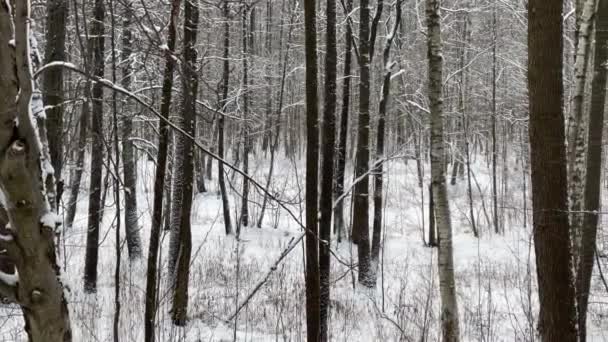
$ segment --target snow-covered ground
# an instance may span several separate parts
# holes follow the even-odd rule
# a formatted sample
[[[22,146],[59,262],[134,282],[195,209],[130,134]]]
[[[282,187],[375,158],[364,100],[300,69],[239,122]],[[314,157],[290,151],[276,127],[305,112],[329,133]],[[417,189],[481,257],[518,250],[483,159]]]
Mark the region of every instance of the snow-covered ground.
[[[305,341],[305,311],[303,265],[303,248],[300,244],[284,260],[261,289],[239,314],[236,322],[226,322],[239,304],[263,277],[290,241],[300,235],[299,225],[282,209],[270,201],[262,228],[243,228],[240,242],[224,233],[220,199],[215,182],[207,183],[209,192],[197,195],[192,213],[193,250],[190,283],[189,324],[184,328],[173,327],[170,322],[166,272],[162,277],[157,331],[158,341],[233,341],[235,334],[238,341]],[[341,260],[332,259],[332,275],[330,332],[332,341],[438,341],[439,303],[435,249],[424,247],[422,226],[428,227],[428,212],[419,188],[414,161],[394,160],[386,164],[386,195],[384,243],[378,275],[378,287],[372,291],[356,286],[356,271],[349,266],[356,263],[356,246],[332,241],[332,247]],[[507,192],[500,204],[504,213],[504,235],[493,234],[490,222],[492,213],[489,168],[481,156],[473,167],[473,191],[475,220],[481,235],[479,239],[472,235],[465,179],[449,187],[454,233],[454,246],[462,341],[533,341],[538,309],[533,245],[531,239],[531,215],[525,216],[523,183],[522,172],[515,161],[509,171]],[[114,278],[115,256],[113,199],[109,192],[101,237],[98,289],[97,295],[84,295],[82,287],[86,233],[87,194],[83,190],[74,227],[65,233],[61,261],[70,307],[74,341],[111,341],[114,310]],[[143,341],[146,258],[130,263],[123,245],[120,341]],[[296,216],[303,219],[304,162],[278,159],[272,188]],[[598,278],[594,277],[589,320],[590,341],[608,341],[608,296]],[[139,164],[138,202],[141,215],[142,237],[147,251],[153,183],[153,163],[142,160]],[[11,306],[0,310],[0,341],[16,341],[24,338],[19,309]],[[269,160],[259,155],[254,157],[253,175],[264,184]],[[254,189],[250,208],[252,223],[257,221],[262,194]],[[166,256],[169,236],[165,233],[161,253]],[[231,203],[233,212],[240,199],[234,191]],[[238,189],[242,179],[236,175],[231,184]],[[424,200],[428,204],[428,193],[425,187]]]

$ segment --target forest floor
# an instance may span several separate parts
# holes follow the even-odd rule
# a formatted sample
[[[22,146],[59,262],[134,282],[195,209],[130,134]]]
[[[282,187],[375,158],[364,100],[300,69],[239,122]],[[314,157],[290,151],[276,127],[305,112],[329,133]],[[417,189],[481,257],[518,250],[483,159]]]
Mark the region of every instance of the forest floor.
[[[157,334],[157,341],[233,341],[235,336],[238,341],[305,341],[305,307],[302,244],[298,245],[284,260],[239,314],[236,321],[226,322],[238,305],[266,274],[290,241],[302,234],[299,225],[285,211],[270,201],[262,228],[243,227],[240,241],[225,235],[217,186],[213,181],[207,184],[209,192],[197,195],[193,208],[193,246],[190,285],[189,324],[184,328],[172,327],[169,313],[171,296],[167,293],[166,258],[169,234],[164,232],[162,246],[163,264]],[[415,161],[393,160],[385,165],[386,200],[385,204],[384,241],[378,273],[378,286],[372,291],[356,285],[356,247],[347,242],[337,244],[334,236],[332,248],[340,260],[332,258],[330,335],[332,341],[439,341],[439,299],[435,249],[426,247],[423,228],[428,229],[428,190],[418,187]],[[480,238],[473,237],[466,179],[457,178],[457,185],[449,185],[454,236],[454,253],[462,341],[535,341],[535,329],[538,307],[534,252],[531,235],[530,201],[523,201],[528,194],[528,180],[524,183],[521,168],[513,167],[502,173],[509,185],[499,193],[504,234],[494,234],[492,226],[491,182],[488,164],[481,158],[472,166],[474,215]],[[74,227],[63,235],[61,264],[70,307],[74,341],[111,341],[114,315],[115,215],[112,192],[108,192],[101,235],[98,291],[97,295],[85,295],[82,286],[86,235],[87,185],[83,184]],[[120,341],[143,341],[146,258],[129,263],[125,244],[122,240],[122,252]],[[271,189],[303,223],[304,163],[279,158]],[[594,276],[588,328],[591,341],[608,341],[608,295],[598,275]],[[139,165],[138,201],[145,253],[149,238],[150,216],[153,198],[153,163],[142,160]],[[0,341],[18,341],[25,338],[19,307],[6,306],[0,309]],[[252,174],[264,185],[268,170],[268,159],[259,154],[253,158]],[[263,194],[253,189],[250,206],[251,222],[257,222]],[[231,202],[233,212],[240,207],[240,196],[233,190]],[[242,178],[228,174],[234,189],[239,190]],[[604,273],[608,273],[608,262],[603,258]]]

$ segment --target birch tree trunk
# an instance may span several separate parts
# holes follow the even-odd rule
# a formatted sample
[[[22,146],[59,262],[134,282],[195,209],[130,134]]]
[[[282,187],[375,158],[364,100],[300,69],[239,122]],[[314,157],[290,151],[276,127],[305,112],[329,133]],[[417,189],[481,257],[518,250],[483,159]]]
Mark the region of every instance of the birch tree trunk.
[[[529,126],[531,157],[531,169],[534,236],[540,308],[538,329],[543,342],[559,341],[568,342],[576,341],[577,334],[575,305],[572,270],[570,266],[571,258],[569,224],[568,219],[566,157],[564,142],[563,88],[562,25],[562,3],[557,1],[530,0],[528,15],[528,77],[530,120]]]
[[[595,43],[594,70],[592,82],[591,104],[587,134],[587,156],[584,199],[584,210],[580,249],[578,253],[576,280],[576,289],[578,314],[579,342],[586,342],[586,321],[590,287],[596,249],[598,214],[600,207],[602,148],[607,77],[606,62],[608,55],[607,47],[608,41],[608,0],[599,0],[598,10],[595,22]]]
[[[438,261],[439,283],[441,302],[441,319],[442,341],[447,342],[459,342],[459,319],[456,295],[452,240],[452,228],[445,176],[444,160],[445,156],[443,118],[442,70],[443,64],[440,19],[439,11],[440,1],[436,0],[426,0],[426,9],[428,33],[429,91],[429,98],[431,117],[431,172],[435,217],[438,235]]]
[[[54,240],[55,232],[59,223],[48,198],[48,191],[55,192],[55,184],[48,185],[46,181],[53,178],[44,164],[51,163],[48,147],[41,143],[48,142],[42,116],[37,116],[37,123],[33,121],[32,96],[34,86],[31,74],[32,70],[30,50],[30,1],[14,1],[0,4],[0,84],[0,108],[5,108],[2,112],[2,122],[9,123],[0,128],[0,188],[4,199],[2,212],[8,221],[1,222],[9,236],[0,242],[0,247],[5,250],[10,261],[16,266],[19,280],[11,284],[0,280],[0,293],[2,297],[20,305],[24,316],[26,333],[31,342],[62,342],[71,341],[70,320],[56,259]],[[12,8],[15,14],[11,16]]]
[[[584,110],[583,105],[584,99],[590,48],[591,34],[593,25],[595,8],[597,0],[585,0],[583,4],[583,8],[580,20],[580,27],[578,31],[578,37],[575,66],[574,95],[572,105],[572,111],[569,118],[570,126],[570,130],[568,133],[568,153],[567,157],[568,167],[568,182],[570,194],[570,209],[572,212],[570,216],[571,232],[574,246],[573,251],[576,256],[580,247],[580,241],[583,216],[580,212],[582,208],[584,186],[585,152],[585,139]]]

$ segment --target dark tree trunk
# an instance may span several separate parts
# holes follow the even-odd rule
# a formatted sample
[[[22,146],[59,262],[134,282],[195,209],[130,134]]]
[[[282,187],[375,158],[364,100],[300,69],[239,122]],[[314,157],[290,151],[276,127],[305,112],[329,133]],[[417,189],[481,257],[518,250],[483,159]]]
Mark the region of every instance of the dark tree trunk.
[[[429,184],[428,188],[429,192],[429,223],[428,246],[431,247],[437,247],[436,231],[435,222],[435,210],[433,196],[432,184]]]
[[[243,71],[243,118],[242,137],[243,159],[243,172],[248,173],[249,171],[249,154],[251,146],[251,140],[249,136],[249,79],[249,65],[248,45],[253,40],[251,32],[251,28],[247,29],[247,10],[243,8],[242,21],[242,49]],[[245,177],[243,177],[242,198],[240,220],[237,229],[237,235],[239,235],[241,225],[247,227],[249,224],[249,207],[248,203],[249,199],[249,180]]]
[[[305,54],[306,122],[307,132],[306,169],[306,197],[305,201],[306,207],[306,242],[305,246],[306,262],[305,276],[306,300],[307,342],[316,342],[320,340],[320,284],[318,246],[318,224],[317,220],[318,212],[318,185],[319,157],[318,153],[319,147],[318,119],[317,60],[316,27],[316,9],[314,0],[304,0]]]
[[[226,110],[228,102],[228,93],[230,72],[229,68],[230,26],[229,21],[230,17],[228,1],[225,1],[223,6],[224,24],[224,33],[222,81],[222,92],[221,111],[222,113]],[[218,160],[218,182],[222,203],[225,231],[227,235],[232,234],[232,228],[229,199],[226,187],[225,181],[224,166],[222,161]],[[224,136],[225,120],[224,114],[220,114],[218,121],[218,156],[223,159],[225,152],[225,138]]]
[[[394,26],[388,36],[383,51],[383,69],[385,72],[382,85],[382,96],[379,104],[376,149],[376,160],[380,161],[384,158],[385,140],[385,125],[387,110],[387,104],[389,100],[391,83],[391,68],[390,55],[393,42],[400,24],[401,16],[401,8],[402,0],[397,0],[395,5],[396,9]],[[374,174],[374,210],[372,242],[371,257],[375,278],[380,252],[380,248],[382,235],[383,215],[384,206],[383,202],[383,162],[380,162],[376,168]]]
[[[92,151],[90,169],[90,176],[88,222],[86,253],[85,257],[84,286],[85,291],[89,293],[96,292],[97,282],[98,249],[99,237],[99,230],[102,218],[101,212],[102,208],[101,195],[104,141],[103,134],[103,88],[102,84],[97,82],[93,85],[92,92],[93,105],[92,110],[93,115],[92,120]],[[104,34],[105,5],[103,0],[95,0],[94,15],[94,20],[91,24],[91,33],[94,44],[93,57],[93,74],[98,77],[104,78],[104,45],[105,41]]]
[[[326,47],[324,101],[321,153],[321,187],[319,197],[320,215],[319,230],[320,234],[319,247],[320,293],[320,341],[329,341],[328,327],[330,295],[330,254],[333,199],[333,180],[336,126],[335,117],[337,97],[336,90],[337,64],[336,29],[336,0],[326,0]]]
[[[563,66],[562,53],[562,3],[556,1],[530,0],[528,15],[528,44],[529,48],[528,65],[528,85],[529,89],[531,166],[534,236],[539,293],[540,310],[539,317],[539,330],[542,341],[576,341],[577,335],[574,290],[572,283],[571,256],[568,215],[566,163],[564,140],[563,87],[562,70]]]
[[[125,226],[128,252],[130,260],[135,260],[141,258],[142,254],[141,239],[139,233],[137,203],[137,161],[134,149],[133,142],[130,140],[133,135],[133,126],[132,115],[129,111],[125,114],[123,110],[122,150],[125,197]],[[129,89],[131,84],[131,77],[132,69],[131,65],[132,49],[132,32],[130,27],[133,19],[133,10],[131,6],[131,0],[125,1],[125,10],[123,19],[122,56],[122,85],[125,89]]]
[[[47,106],[46,113],[47,119],[46,123],[49,149],[52,164],[56,181],[56,210],[59,206],[63,189],[62,171],[63,167],[63,116],[64,112],[63,101],[64,101],[63,72],[62,68],[51,68],[44,74],[42,87],[43,93],[43,103]],[[65,53],[66,23],[68,11],[68,5],[66,1],[60,0],[47,1],[46,38],[45,64],[55,61],[65,61],[66,57]]]
[[[350,98],[351,70],[352,52],[352,27],[349,23],[346,28],[345,41],[345,54],[342,91],[342,104],[340,120],[340,129],[338,146],[336,154],[337,161],[336,166],[336,171],[335,198],[338,199],[344,192],[345,169],[346,161],[346,151],[348,132],[348,125]],[[336,205],[334,216],[334,228],[338,238],[338,242],[341,242],[345,232],[344,213],[344,201],[340,200]],[[352,0],[346,0],[346,6],[345,13],[348,14],[352,11]]]
[[[193,156],[194,148],[193,141],[186,138],[183,152],[187,155],[183,168],[183,176],[184,188],[182,194],[182,209],[179,231],[179,250],[177,262],[177,269],[175,287],[173,298],[172,315],[173,324],[180,326],[185,326],[187,321],[188,288],[191,251],[191,211],[193,199]],[[184,8],[184,56],[183,75],[190,75],[182,79],[184,93],[182,105],[183,117],[187,133],[194,137],[196,124],[196,96],[198,88],[198,81],[196,69],[197,61],[197,52],[195,48],[199,21],[199,12],[198,5],[192,0],[186,0]]]
[[[359,267],[359,282],[363,285],[369,287],[375,287],[375,279],[371,267],[369,227],[369,174],[368,176],[370,153],[370,66],[373,56],[374,46],[377,27],[383,6],[383,0],[379,0],[376,12],[370,29],[370,12],[368,0],[360,0],[360,19],[359,34],[360,38],[359,55],[360,78],[359,87],[359,117],[357,143],[357,148],[355,158],[355,179],[362,179],[355,185],[353,193],[354,201],[353,205],[352,232],[353,242],[357,243]]]
[[[155,173],[154,197],[151,230],[148,257],[146,287],[145,324],[145,342],[155,342],[155,322],[157,307],[157,285],[158,259],[161,227],[163,223],[162,217],[163,213],[163,197],[165,190],[165,181],[169,132],[169,128],[165,120],[160,120],[159,127],[160,134],[157,161],[157,165]],[[165,53],[165,68],[163,78],[161,101],[161,115],[168,120],[173,84],[173,76],[176,64],[173,55],[175,51],[176,31],[176,24],[178,20],[179,11],[181,0],[173,0],[172,2],[170,22],[168,28],[168,36],[167,43],[168,47]]]
[[[90,79],[87,79],[84,89],[84,98],[86,99],[82,104],[79,122],[78,148],[77,150],[76,163],[72,177],[70,179],[70,194],[65,224],[67,228],[72,228],[76,213],[81,180],[84,169],[84,163],[87,144],[88,131],[91,111],[91,103],[92,97],[91,93],[92,83]],[[80,37],[79,23],[74,28],[79,38],[80,47],[84,51],[84,68],[87,74],[91,73],[93,51],[94,47],[94,40],[89,37],[85,45]],[[74,11],[75,22],[78,23],[79,19],[79,13],[77,8]]]

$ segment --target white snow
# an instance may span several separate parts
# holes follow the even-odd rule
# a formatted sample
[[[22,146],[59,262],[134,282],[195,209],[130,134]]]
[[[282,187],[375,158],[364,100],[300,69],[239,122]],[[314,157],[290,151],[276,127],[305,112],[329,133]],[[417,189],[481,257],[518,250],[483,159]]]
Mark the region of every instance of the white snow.
[[[62,217],[53,212],[49,211],[41,217],[40,222],[43,226],[53,229],[58,225],[62,223],[63,219]]]
[[[1,271],[0,272],[0,281],[10,286],[14,286],[18,283],[19,279],[18,273],[16,269],[14,274],[8,274]]]
[[[303,233],[297,223],[273,203],[269,203],[262,228],[243,228],[240,241],[224,234],[223,217],[216,182],[207,182],[208,193],[196,195],[192,211],[192,261],[190,283],[189,322],[186,328],[174,328],[170,322],[170,294],[167,290],[166,259],[168,236],[163,231],[157,341],[233,341],[234,321],[225,322],[258,284],[262,286],[237,316],[236,336],[238,341],[305,341],[305,306],[302,245],[298,244],[280,263],[277,258]],[[439,303],[436,250],[424,247],[422,226],[428,227],[428,189],[418,188],[415,162],[392,158],[386,165],[385,241],[378,267],[377,289],[367,290],[356,285],[357,271],[351,272],[349,265],[357,263],[357,248],[347,243],[337,244],[336,237],[332,236],[331,245],[339,260],[332,258],[330,340],[351,342],[420,340],[435,341],[439,339]],[[491,209],[490,173],[483,157],[477,156],[472,170],[479,187],[474,185],[474,213],[481,236],[478,240],[472,236],[468,211],[466,182],[459,179],[457,185],[449,187],[454,233],[454,255],[462,337],[461,341],[529,341],[535,333],[538,311],[534,249],[531,238],[531,211],[524,212],[520,169],[514,159],[510,165],[509,188],[504,201],[505,235],[494,235],[485,212]],[[87,194],[82,191],[74,226],[62,232],[60,241],[62,281],[70,290],[66,292],[69,303],[74,340],[81,341],[112,340],[115,254],[113,199],[108,195],[101,228],[97,295],[85,295],[81,289],[87,227]],[[120,341],[143,341],[146,259],[130,263],[122,250]],[[271,188],[303,222],[304,211],[304,162],[285,159],[280,152],[275,169],[275,176]],[[153,195],[154,162],[139,161],[137,194],[142,232],[143,250],[147,251]],[[598,279],[594,278],[594,290],[590,306],[589,341],[608,341],[608,322],[602,319],[608,310]],[[255,178],[261,181],[268,171],[268,160],[259,155],[249,165]],[[22,321],[10,318],[0,329],[0,333],[21,331]],[[252,190],[252,222],[257,221],[262,194]],[[230,200],[233,212],[240,204],[240,197],[233,191]],[[50,214],[40,220],[52,226],[60,216]],[[347,196],[345,212],[347,222],[351,198]],[[0,309],[0,315],[8,313],[9,307]],[[232,182],[238,192],[241,181]],[[429,164],[423,164],[426,174]]]

